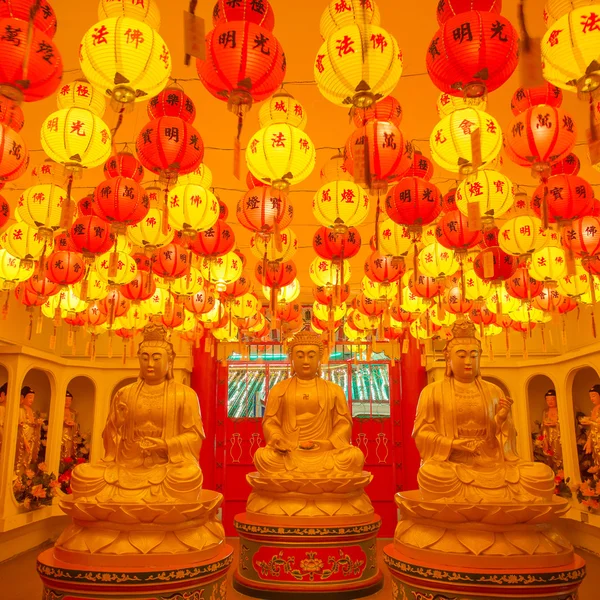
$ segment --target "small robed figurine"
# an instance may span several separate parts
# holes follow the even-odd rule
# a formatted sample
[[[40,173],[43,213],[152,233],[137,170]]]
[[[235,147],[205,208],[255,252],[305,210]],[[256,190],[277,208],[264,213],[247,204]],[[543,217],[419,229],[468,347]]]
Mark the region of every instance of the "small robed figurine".
[[[547,408],[543,410],[540,432],[542,436],[542,449],[544,454],[547,458],[549,466],[556,472],[562,468],[562,452],[560,426],[558,418],[557,398],[555,389],[551,389],[546,392],[545,397]]]
[[[584,426],[589,428],[587,439],[584,449],[585,453],[591,454],[594,462],[593,466],[588,469],[588,473],[593,474],[600,472],[600,384],[595,384],[589,391],[589,396],[592,403],[594,405],[590,417],[582,418],[580,422]]]
[[[4,383],[0,388],[0,453],[2,450],[2,446],[4,434],[4,426],[6,407],[7,387],[7,383]]]
[[[74,445],[74,440],[78,433],[78,428],[76,412],[70,407],[73,399],[71,392],[67,390],[65,398],[65,407],[63,421],[61,453],[61,459],[73,456],[75,448]]]
[[[24,386],[21,391],[17,440],[17,449],[15,459],[15,471],[19,476],[29,468],[31,464],[37,461],[40,448],[41,427],[43,420],[36,416],[32,408],[33,403],[35,399],[35,391],[29,386]]]

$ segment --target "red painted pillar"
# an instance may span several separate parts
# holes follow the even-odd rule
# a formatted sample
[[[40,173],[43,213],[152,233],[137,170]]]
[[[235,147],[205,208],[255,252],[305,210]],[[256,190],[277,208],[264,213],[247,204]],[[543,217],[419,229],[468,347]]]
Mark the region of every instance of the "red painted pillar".
[[[421,355],[419,347],[415,338],[408,336],[409,342],[409,348],[407,354],[402,354],[400,367],[401,375],[402,436],[403,454],[403,487],[405,491],[417,489],[417,475],[420,463],[420,458],[412,434],[416,413],[417,405],[420,393],[427,383],[426,369],[421,364]]]
[[[215,490],[216,464],[217,396],[218,372],[218,365],[216,347],[212,354],[205,351],[204,338],[201,338],[198,348],[193,348],[193,367],[191,377],[191,386],[197,393],[199,400],[203,424],[206,436],[201,449],[200,462],[204,477],[203,488]]]

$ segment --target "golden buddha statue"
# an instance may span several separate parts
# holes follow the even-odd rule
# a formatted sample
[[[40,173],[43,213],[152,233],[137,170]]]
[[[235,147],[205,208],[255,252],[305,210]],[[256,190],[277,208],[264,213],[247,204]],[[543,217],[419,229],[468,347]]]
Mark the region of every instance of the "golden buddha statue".
[[[44,420],[37,416],[33,410],[32,406],[35,399],[35,391],[29,386],[24,386],[21,391],[17,440],[17,449],[15,457],[15,471],[19,476],[29,468],[31,464],[37,462],[40,446],[41,426]]]
[[[4,433],[4,426],[6,406],[7,388],[7,383],[4,383],[0,388],[0,451],[1,453]]]
[[[111,556],[129,555],[128,564],[147,555],[181,555],[183,561],[189,561],[192,554],[202,561],[224,542],[224,531],[215,514],[223,499],[222,495],[202,488],[203,477],[198,460],[204,435],[198,398],[193,389],[174,380],[173,369],[175,355],[164,326],[151,324],[145,327],[138,354],[140,369],[139,380],[118,391],[113,398],[103,436],[105,458],[97,463],[80,464],[73,471],[71,482],[72,495],[61,501],[61,508],[74,517],[74,524],[62,534],[55,549],[58,553],[88,552],[99,557],[100,564],[107,564]],[[178,560],[172,557],[172,565]]]
[[[545,395],[545,400],[548,407],[543,410],[540,431],[542,438],[542,450],[547,459],[549,466],[556,472],[562,468],[562,451],[560,427],[558,416],[557,398],[555,389],[550,389]]]
[[[74,443],[75,438],[78,432],[78,428],[76,412],[71,407],[73,397],[70,391],[67,390],[65,397],[65,405],[63,421],[61,451],[61,459],[73,456],[75,450]]]
[[[585,453],[591,454],[594,462],[593,466],[588,469],[588,473],[593,474],[600,472],[600,384],[595,384],[589,391],[589,396],[591,401],[594,406],[590,417],[583,417],[580,422],[582,426],[589,427],[587,440],[584,449]]]
[[[364,454],[351,444],[352,421],[344,392],[340,386],[320,377],[320,365],[324,349],[319,335],[302,330],[292,338],[287,346],[292,368],[292,376],[274,386],[269,394],[263,421],[263,429],[266,445],[255,452],[254,462],[258,472],[249,475],[248,480],[254,490],[248,501],[247,511],[271,515],[306,516],[356,515],[373,514],[373,509],[363,489],[371,481],[371,475],[363,470]]]
[[[402,515],[396,530],[394,547],[405,556],[435,561],[445,565],[488,567],[517,566],[525,558],[523,565],[540,567],[566,563],[573,559],[571,543],[550,527],[550,522],[569,511],[568,500],[554,496],[554,472],[546,464],[523,461],[517,456],[515,445],[516,434],[511,415],[512,400],[506,397],[499,387],[482,379],[479,370],[481,346],[472,323],[459,319],[452,328],[452,336],[445,348],[446,370],[443,380],[431,383],[424,388],[419,399],[413,435],[422,460],[418,476],[419,490],[398,493],[395,499]]]

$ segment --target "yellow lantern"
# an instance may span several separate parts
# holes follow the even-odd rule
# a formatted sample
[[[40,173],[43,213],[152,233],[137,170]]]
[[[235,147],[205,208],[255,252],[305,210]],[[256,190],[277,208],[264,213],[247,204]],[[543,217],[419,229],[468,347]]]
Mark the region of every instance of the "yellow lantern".
[[[192,296],[201,291],[204,286],[204,280],[199,270],[194,267],[190,267],[190,273],[179,278],[172,282],[171,287],[172,293],[178,296]]]
[[[513,320],[523,323],[546,323],[551,321],[552,317],[550,314],[546,313],[541,310],[536,308],[529,302],[522,302],[518,309],[510,312],[509,315]]]
[[[560,88],[574,92],[591,93],[600,86],[600,77],[596,68],[591,65],[597,65],[599,57],[597,32],[599,12],[592,10],[598,7],[597,3],[591,6],[585,5],[571,10],[556,20],[549,28],[541,42],[542,63],[544,79]]]
[[[508,314],[520,307],[520,301],[507,293],[506,288],[502,287],[496,289],[493,294],[492,294],[487,298],[486,303],[487,308],[492,312],[498,314]]]
[[[21,195],[18,202],[16,213],[16,218],[39,230],[40,234],[47,238],[51,237],[52,233],[60,227],[62,207],[67,199],[67,192],[63,189],[53,184],[42,184],[27,188]]]
[[[319,49],[314,65],[314,76],[321,94],[328,100],[339,106],[353,105],[361,108],[370,106],[374,102],[388,96],[395,88],[400,78],[403,66],[402,55],[396,40],[387,30],[375,25],[355,25],[340,28],[329,36]]]
[[[434,304],[428,309],[430,320],[431,318],[432,323],[441,327],[448,327],[452,325],[456,320],[456,315],[448,311],[444,311],[441,319],[440,314],[439,307]]]
[[[597,4],[598,4],[597,0],[547,0],[544,9],[543,17],[545,23],[548,28],[558,19],[576,8]]]
[[[60,86],[57,96],[57,104],[59,109],[66,109],[72,107],[76,107],[88,110],[92,112],[100,118],[102,118],[105,112],[106,106],[105,98],[102,93],[98,91],[86,80],[82,78],[78,78],[71,82]]]
[[[184,316],[184,320],[182,324],[174,328],[175,331],[182,333],[194,331],[196,327],[196,320],[194,315],[185,312]]]
[[[138,330],[143,329],[144,326],[149,323],[151,314],[140,305],[137,306],[133,306],[123,315],[115,318],[113,329],[117,329]]]
[[[276,233],[270,236],[258,235],[253,235],[250,241],[250,246],[253,253],[259,260],[276,261],[288,261],[295,255],[298,247],[298,241],[296,235],[289,227],[279,232],[280,251],[275,242]]]
[[[532,254],[531,262],[529,268],[530,275],[536,280],[546,282],[556,282],[566,275],[567,269],[567,264],[565,255],[565,251],[561,248],[550,246],[542,249]]]
[[[344,258],[343,263],[343,268],[340,260],[335,262],[317,257],[312,262],[309,267],[309,275],[313,283],[318,286],[331,287],[348,283],[351,277],[351,271],[350,262]],[[342,281],[342,270],[343,276],[344,281]]]
[[[576,298],[591,292],[589,275],[581,265],[577,263],[574,275],[566,275],[559,279],[557,287],[559,293],[565,296]]]
[[[542,221],[536,217],[525,215],[520,215],[509,220],[500,228],[498,236],[498,242],[501,249],[505,252],[512,255],[519,256],[522,260],[533,253],[541,249],[546,245],[547,237],[542,226]]]
[[[11,255],[4,249],[0,249],[0,281],[2,281],[4,289],[27,280],[33,275],[34,269],[34,264],[30,261],[24,261]]]
[[[161,20],[157,0],[101,0],[98,7],[98,18],[101,20],[112,17],[126,17],[144,22],[153,29],[157,30],[160,28]]]
[[[234,342],[238,341],[239,330],[238,326],[231,322],[225,326],[220,328],[213,329],[212,334],[217,340],[225,342]]]
[[[415,241],[414,237],[407,226],[398,224],[388,218],[379,224],[379,251],[387,255],[395,257],[404,257],[409,251],[413,249]]]
[[[322,186],[315,194],[313,198],[313,213],[318,222],[327,227],[333,227],[342,231],[349,227],[357,226],[364,222],[369,213],[369,197],[360,185],[349,181],[332,181]]]
[[[87,109],[76,107],[72,107],[59,110],[49,115],[42,124],[41,133],[41,143],[44,150],[51,159],[68,167],[83,168],[91,168],[101,165],[110,157],[112,148],[112,138],[109,128],[99,116]]]
[[[324,321],[328,321],[331,313],[332,321],[339,321],[346,316],[347,310],[347,306],[345,302],[332,307],[331,308],[325,305],[319,303],[315,301],[313,304],[313,313],[319,320]]]
[[[142,310],[149,315],[155,315],[153,316],[161,315],[165,313],[166,304],[170,294],[167,290],[157,287],[153,296],[147,300],[140,302],[139,306],[142,307]]]
[[[299,129],[304,130],[307,122],[307,117],[306,112],[302,104],[286,91],[282,90],[275,93],[271,98],[264,102],[259,111],[259,124],[261,128],[265,127],[271,124],[281,124],[286,123]]]
[[[0,237],[0,246],[13,256],[26,262],[24,264],[31,264],[42,255],[46,246],[44,239],[38,232],[36,228],[30,226],[24,222],[17,222],[10,226]],[[51,251],[51,244],[47,251]]]
[[[342,152],[340,151],[326,162],[320,172],[320,178],[323,183],[338,181],[354,181],[353,177],[344,165],[345,159]]]
[[[164,210],[156,205],[156,203],[151,202],[151,205],[146,216],[139,222],[133,225],[127,227],[126,234],[130,242],[137,246],[144,248],[146,252],[151,253],[158,248],[171,243],[174,237],[175,231],[168,222],[166,225],[166,232],[163,226],[163,221],[165,218]]]
[[[352,342],[355,341],[363,341],[367,339],[368,333],[365,331],[358,331],[354,329],[349,325],[347,321],[343,324],[343,330],[344,334],[348,340]]]
[[[361,288],[366,297],[373,300],[393,300],[396,296],[398,292],[398,287],[391,285],[384,285],[373,281],[366,276],[361,280]]]
[[[216,288],[219,292],[224,291],[229,284],[234,282],[241,277],[243,269],[243,264],[239,255],[234,252],[230,252],[222,257],[212,258],[204,258],[201,263],[200,270],[203,277],[210,283],[216,284]]]
[[[578,297],[578,302],[588,305],[592,305],[597,303],[600,299],[600,279],[596,278],[592,278],[592,280],[590,283],[590,290],[586,293]],[[591,285],[595,286],[592,294]]]
[[[419,269],[425,276],[436,278],[450,276],[454,274],[460,267],[453,251],[435,242],[424,247],[419,253],[418,259],[419,263]]]
[[[58,306],[61,310],[67,313],[78,313],[84,311],[89,304],[76,295],[73,289],[69,287],[65,290],[63,290],[57,295],[59,299]]]
[[[60,310],[59,306],[60,300],[60,294],[56,294],[49,297],[43,305],[42,304],[41,310],[42,314],[49,319],[54,319],[58,316],[62,317],[67,316],[65,312]]]
[[[345,0],[341,2],[338,0],[331,0],[328,6],[322,14],[320,21],[320,32],[321,36],[324,40],[341,28],[355,24],[364,25],[373,25],[378,26],[380,23],[380,11],[374,0],[367,2],[363,0]]]
[[[487,337],[492,337],[498,335],[499,335],[504,332],[504,328],[495,324],[488,324],[490,325],[485,325],[483,326],[484,336]]]
[[[471,108],[479,110],[486,111],[487,107],[487,100],[485,96],[473,98],[465,98],[461,96],[453,96],[446,93],[442,93],[438,96],[437,105],[438,114],[441,120],[442,119],[456,110],[467,108]]]
[[[256,323],[246,329],[250,333],[257,333],[263,330],[265,326],[266,322],[264,315],[259,311],[256,315]]]
[[[285,189],[306,179],[311,173],[315,166],[316,156],[315,148],[312,141],[307,134],[300,129],[285,123],[277,123],[266,126],[253,135],[246,148],[246,161],[249,169],[253,176],[277,189]]]
[[[299,280],[295,278],[292,283],[277,290],[276,300],[277,304],[288,304],[294,302],[300,295],[301,288]],[[265,298],[270,301],[272,292],[271,288],[267,286],[263,286],[262,289]]]
[[[224,312],[220,302],[217,298],[215,301],[213,308],[209,311],[205,313],[198,315],[198,319],[207,325],[211,326],[220,321],[223,317]]]
[[[68,183],[69,175],[65,170],[65,167],[47,158],[43,163],[35,167],[31,171],[31,180],[33,185],[44,184],[54,184],[61,188],[66,189]]]
[[[514,202],[513,184],[504,174],[494,170],[480,170],[470,175],[460,183],[456,191],[456,206],[465,216],[469,217],[470,204],[479,205],[477,209],[483,220],[491,220],[502,215],[510,209]]]
[[[177,182],[179,186],[191,184],[207,189],[211,188],[213,181],[213,175],[209,168],[202,162],[195,171],[186,175],[179,175]]]
[[[231,306],[231,312],[234,317],[243,319],[254,316],[258,312],[259,306],[257,298],[252,293],[248,293],[233,299]]]
[[[380,324],[380,318],[377,316],[366,315],[358,310],[353,310],[348,316],[357,327],[362,330],[366,331],[370,330],[374,330],[378,328]]]
[[[197,232],[207,230],[214,226],[219,216],[219,207],[217,199],[214,194],[207,189],[196,184],[185,184],[176,186],[169,193],[169,207],[168,216],[170,224],[176,229],[187,232],[192,236]]]
[[[73,286],[73,288],[75,295],[89,302],[92,302],[100,300],[104,298],[108,295],[109,289],[108,283],[100,277],[94,268],[91,268],[86,276],[85,280],[78,283]],[[87,282],[87,293],[84,299],[84,282],[85,281]]]
[[[408,287],[404,287],[402,294],[402,300],[400,307],[407,312],[420,314],[426,312],[432,301],[415,295]]]
[[[477,301],[487,299],[493,290],[491,281],[482,280],[475,272],[472,268],[465,271],[464,275],[465,287],[465,297],[469,300]]]
[[[166,85],[170,76],[172,65],[169,51],[162,37],[146,23],[128,17],[106,18],[98,22],[87,31],[83,38],[80,49],[80,64],[85,77],[95,86],[118,103],[125,104],[145,100],[159,93]]]
[[[503,143],[501,128],[496,120],[489,113],[473,108],[457,109],[441,120],[434,128],[430,138],[430,146],[432,159],[441,167],[451,172],[465,174],[471,173],[476,169],[472,164],[472,134],[476,129],[480,130],[481,161],[483,166],[493,161],[501,151]]]
[[[112,250],[95,258],[95,263],[96,269],[99,277],[110,285],[126,285],[135,279],[137,272],[137,266],[135,261],[128,253]]]
[[[419,319],[411,323],[409,329],[411,335],[418,340],[425,339],[430,339],[434,337],[435,333],[432,328],[428,328],[423,325]]]

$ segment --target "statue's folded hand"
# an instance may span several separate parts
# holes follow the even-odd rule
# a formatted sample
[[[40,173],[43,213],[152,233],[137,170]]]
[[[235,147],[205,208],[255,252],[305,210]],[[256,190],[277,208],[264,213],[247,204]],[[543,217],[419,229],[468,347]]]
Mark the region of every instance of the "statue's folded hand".
[[[144,440],[144,448],[152,450],[167,450],[168,447],[164,439],[160,438],[146,437]]]
[[[452,442],[452,449],[458,451],[462,451],[474,454],[478,451],[479,445],[476,440],[464,439],[454,439]]]
[[[274,434],[270,440],[268,445],[272,446],[276,451],[285,454],[293,449],[290,443],[280,434]]]

